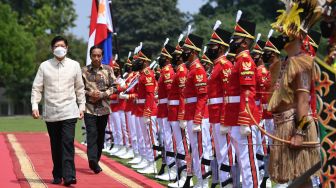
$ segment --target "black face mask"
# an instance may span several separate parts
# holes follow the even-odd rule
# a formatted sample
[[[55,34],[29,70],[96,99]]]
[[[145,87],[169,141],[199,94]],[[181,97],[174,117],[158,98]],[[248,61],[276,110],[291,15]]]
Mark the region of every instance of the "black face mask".
[[[182,55],[183,62],[187,62],[191,54],[191,52],[185,53],[187,52],[183,52]]]
[[[125,65],[124,70],[126,72],[130,72],[132,69],[132,67],[128,65]]]
[[[140,71],[141,70],[143,66],[143,62],[138,59],[136,60],[135,61],[132,66],[132,70],[135,71]]]
[[[240,48],[241,44],[243,41],[239,42],[232,41],[234,42],[230,43],[230,51],[233,51],[231,52],[237,53],[237,50]]]
[[[173,67],[176,67],[177,65],[177,63],[180,59],[180,55],[174,54],[173,56],[172,63],[171,63]]]
[[[264,53],[262,56],[263,61],[265,64],[269,64],[269,61],[272,56],[272,54],[270,53]]]
[[[215,60],[218,56],[219,48],[215,49],[208,48],[210,49],[207,50],[207,54],[208,58],[212,61]]]
[[[160,68],[163,68],[164,67],[166,63],[166,59],[164,57],[160,57],[158,60]]]

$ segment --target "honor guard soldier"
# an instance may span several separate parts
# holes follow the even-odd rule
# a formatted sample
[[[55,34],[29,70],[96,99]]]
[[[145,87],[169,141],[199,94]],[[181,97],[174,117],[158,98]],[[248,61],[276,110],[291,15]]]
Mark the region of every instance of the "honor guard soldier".
[[[206,72],[201,64],[198,56],[201,51],[203,39],[198,36],[191,34],[190,33],[187,37],[183,46],[183,50],[182,57],[189,71],[188,73],[184,91],[185,101],[185,115],[184,119],[188,122],[187,123],[186,127],[181,124],[183,128],[187,129],[188,134],[192,152],[193,166],[193,170],[198,180],[198,181],[195,187],[208,187],[208,178],[202,179],[206,172],[205,167],[201,162],[202,158],[209,160],[209,156],[211,151],[211,144],[210,135],[205,133],[209,133],[209,124],[202,122],[202,120],[208,118],[208,113],[206,104],[207,102],[207,76]],[[209,150],[209,146],[210,144],[210,152]]]
[[[230,126],[231,141],[238,159],[240,167],[243,171],[242,176],[242,187],[244,188],[251,187],[256,188],[260,185],[258,181],[259,173],[256,158],[256,149],[254,145],[256,144],[257,128],[252,120],[250,115],[246,109],[246,103],[252,110],[252,114],[259,124],[260,114],[255,102],[256,88],[256,66],[248,51],[254,39],[255,29],[255,23],[240,19],[241,12],[239,11],[237,16],[235,30],[234,28],[233,38],[230,47],[233,52],[237,54],[235,60],[231,73],[228,80],[229,82],[229,87],[225,101],[224,126]]]
[[[158,81],[158,110],[157,119],[160,130],[161,139],[163,143],[164,148],[164,152],[167,153],[162,155],[165,156],[165,161],[168,166],[167,172],[163,174],[159,174],[156,178],[163,180],[172,180],[176,178],[177,169],[175,167],[175,160],[174,155],[169,157],[169,153],[173,154],[173,142],[172,131],[169,123],[168,122],[168,96],[171,91],[172,84],[173,80],[174,72],[173,68],[171,64],[171,61],[173,57],[172,55],[175,50],[176,49],[168,44],[169,39],[167,38],[162,49],[161,48],[161,53],[159,59],[158,58],[160,69],[161,69],[160,73],[160,77]],[[164,172],[165,165],[162,165],[162,169],[160,171]]]
[[[188,71],[182,59],[182,47],[184,43],[183,38],[183,34],[181,34],[178,40],[178,43],[173,54],[172,65],[175,69],[175,75],[174,75],[170,93],[168,97],[168,120],[172,128],[176,144],[176,154],[178,170],[178,174],[177,181],[173,183],[169,183],[168,187],[174,188],[181,187],[189,187],[193,186],[193,183],[191,177],[187,178],[187,174],[185,170],[183,170],[187,168],[187,165],[191,166],[191,161],[186,161],[192,158],[186,156],[188,153],[188,143],[186,135],[186,130],[179,126],[180,122],[184,122],[185,107],[183,91],[185,87],[186,78]]]

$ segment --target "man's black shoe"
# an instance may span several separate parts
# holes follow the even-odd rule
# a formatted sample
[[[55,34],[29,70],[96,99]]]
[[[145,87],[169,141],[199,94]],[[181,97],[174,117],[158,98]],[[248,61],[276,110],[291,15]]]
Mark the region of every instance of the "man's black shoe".
[[[64,186],[70,186],[72,184],[76,184],[77,182],[76,178],[65,178],[64,181]]]
[[[52,182],[52,184],[61,184],[62,182],[62,178],[54,178]]]
[[[91,160],[89,162],[89,166],[92,171],[96,174],[100,173],[102,170],[101,168],[95,161]]]
[[[100,166],[98,165],[97,164],[97,168],[93,170],[95,174],[99,174],[102,170]]]

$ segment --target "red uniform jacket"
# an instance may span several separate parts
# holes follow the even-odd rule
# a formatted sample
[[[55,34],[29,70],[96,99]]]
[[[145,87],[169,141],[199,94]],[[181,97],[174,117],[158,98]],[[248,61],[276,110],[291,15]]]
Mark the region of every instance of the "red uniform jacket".
[[[133,88],[126,94],[129,94],[130,98],[126,100],[125,112],[127,112],[132,111],[132,110],[134,107],[135,103],[135,99],[136,97],[134,88]],[[137,78],[138,74],[137,72],[131,72],[127,77],[125,81],[126,87],[127,89],[128,87],[133,80]]]
[[[260,118],[259,111],[257,107],[255,102],[256,88],[256,77],[257,71],[256,66],[250,55],[249,51],[245,50],[237,54],[233,68],[229,77],[229,86],[227,92],[227,96],[225,100],[225,110],[224,125],[228,126],[249,125],[253,125],[255,124],[252,120],[246,109],[245,101],[248,93],[248,104],[252,113],[252,114],[259,124]]]
[[[137,109],[137,115],[150,118],[148,117],[153,116],[156,111],[156,107],[154,95],[156,84],[155,76],[153,71],[148,67],[145,68],[145,69],[140,72],[140,75],[137,90],[138,98]]]
[[[264,119],[271,119],[272,117],[272,116],[271,112],[267,111],[267,105],[269,100],[271,96],[270,90],[271,84],[271,77],[270,73],[264,65],[260,65],[257,69],[257,77],[258,81],[257,90],[257,100],[260,100],[261,104],[260,107],[262,111],[262,115],[261,118]]]
[[[186,78],[188,70],[187,69],[185,65],[186,64],[182,64],[177,67],[177,69],[176,73],[173,77],[172,86],[171,85],[171,90],[168,96],[168,101],[173,105],[168,105],[168,121],[175,121],[182,120],[184,119],[185,109],[184,99],[183,90],[185,86]]]
[[[220,123],[220,117],[222,109],[223,103],[223,95],[224,91],[223,86],[223,66],[226,62],[227,61],[224,55],[223,55],[214,60],[214,66],[210,75],[207,82],[208,100],[209,120],[210,123]]]
[[[185,115],[184,119],[187,120],[193,120],[193,123],[199,125],[202,123],[202,119],[204,118],[208,118],[208,111],[206,105],[208,96],[207,95],[207,76],[206,72],[201,64],[199,59],[196,59],[195,61],[191,63],[188,74],[187,75],[187,79],[184,90],[185,102],[186,100],[185,107]],[[189,98],[196,98],[196,101],[191,103],[187,103]]]
[[[172,64],[169,64],[167,65],[161,69],[160,73],[160,77],[158,81],[158,110],[157,117],[160,118],[168,117],[168,95],[171,90],[172,83],[173,81],[172,79],[174,75],[174,71],[171,65]]]

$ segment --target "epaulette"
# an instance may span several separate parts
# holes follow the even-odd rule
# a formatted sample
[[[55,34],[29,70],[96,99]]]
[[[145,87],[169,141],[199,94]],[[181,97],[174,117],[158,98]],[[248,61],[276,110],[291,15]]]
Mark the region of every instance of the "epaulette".
[[[184,67],[182,66],[180,66],[179,71],[182,72],[184,71]]]
[[[225,64],[227,60],[223,58],[221,60],[220,58],[220,62],[223,66]]]
[[[145,75],[149,75],[150,73],[149,69],[147,67],[144,71]]]
[[[201,66],[198,62],[195,67],[197,68],[201,68]]]
[[[262,74],[266,74],[267,73],[267,69],[264,67],[262,67]]]
[[[236,58],[245,57],[243,58],[249,57],[248,52],[249,51],[243,51],[239,54],[238,54]]]
[[[169,67],[167,65],[165,68],[165,71],[169,71]]]

